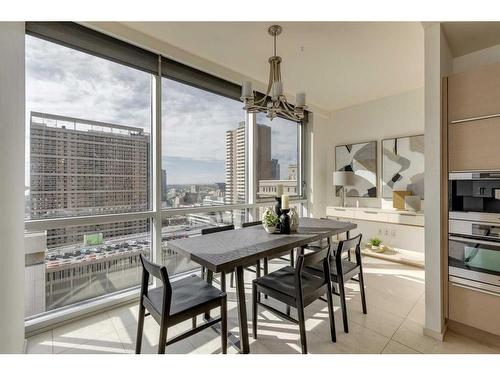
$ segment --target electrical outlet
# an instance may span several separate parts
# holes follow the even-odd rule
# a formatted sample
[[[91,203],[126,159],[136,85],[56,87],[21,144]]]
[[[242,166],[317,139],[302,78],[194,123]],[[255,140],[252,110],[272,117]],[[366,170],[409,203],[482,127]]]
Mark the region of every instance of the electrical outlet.
[[[395,229],[392,229],[391,232],[391,236],[394,237],[396,236],[396,232]]]
[[[382,229],[383,228],[378,228],[378,235],[382,235],[383,234]]]
[[[385,235],[388,236],[389,236],[389,231],[386,227],[385,231]]]

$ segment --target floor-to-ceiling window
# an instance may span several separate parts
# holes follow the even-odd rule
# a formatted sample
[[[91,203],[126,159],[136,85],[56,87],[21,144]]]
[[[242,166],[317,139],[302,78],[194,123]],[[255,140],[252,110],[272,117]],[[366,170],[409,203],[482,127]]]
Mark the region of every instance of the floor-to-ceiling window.
[[[127,290],[133,291],[139,283],[141,254],[167,265],[170,276],[199,267],[169,250],[168,240],[198,235],[203,227],[233,224],[238,228],[243,221],[260,217],[255,209],[270,203],[261,203],[258,183],[279,180],[298,187],[300,164],[300,125],[279,118],[270,123],[265,117],[246,115],[239,97],[240,86],[209,75],[72,23],[35,23],[27,23],[26,50],[26,175],[25,183],[26,211],[26,316],[30,317]],[[249,130],[266,129],[264,147],[260,132]],[[161,235],[152,236],[153,229],[161,227]],[[298,190],[285,190],[291,195],[298,195]],[[272,174],[261,174],[264,168]]]
[[[30,316],[137,285],[140,279],[139,254],[150,255],[150,219],[134,220],[116,219],[97,224],[93,216],[143,212],[150,211],[151,161],[151,142],[152,74],[71,48],[36,37],[26,35],[26,175],[25,180],[26,218],[32,221],[31,229],[26,233],[26,315]],[[70,220],[84,216],[90,218],[80,226]],[[51,225],[51,220],[67,218]]]

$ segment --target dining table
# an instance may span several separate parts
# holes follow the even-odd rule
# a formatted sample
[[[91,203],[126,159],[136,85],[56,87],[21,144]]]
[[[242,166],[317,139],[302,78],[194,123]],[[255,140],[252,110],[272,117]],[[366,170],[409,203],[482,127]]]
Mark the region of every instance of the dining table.
[[[255,264],[263,258],[272,258],[287,251],[304,247],[310,243],[344,233],[349,237],[349,232],[358,226],[353,223],[326,219],[300,218],[297,230],[289,234],[269,234],[261,225],[180,239],[168,241],[169,248],[206,268],[211,273],[226,273],[236,272],[236,293],[239,329],[239,338],[231,333],[228,339],[231,344],[237,347],[240,352],[245,354],[250,353],[244,280],[244,269]],[[207,280],[211,283],[211,277]]]

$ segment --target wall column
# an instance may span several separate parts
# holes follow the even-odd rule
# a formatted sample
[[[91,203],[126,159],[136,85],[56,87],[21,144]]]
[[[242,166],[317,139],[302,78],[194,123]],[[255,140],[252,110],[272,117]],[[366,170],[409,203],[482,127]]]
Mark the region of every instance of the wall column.
[[[25,157],[24,153],[25,145],[25,28],[23,22],[0,22],[0,53],[2,57],[0,63],[0,174],[1,178],[0,189],[0,344],[0,353],[22,353],[24,349],[24,262],[25,257],[24,244],[24,187]]]
[[[424,333],[438,339],[442,339],[445,327],[444,312],[444,299],[442,263],[442,231],[446,231],[441,216],[441,210],[443,206],[441,190],[443,186],[442,174],[447,172],[442,169],[441,159],[443,146],[441,123],[442,122],[441,93],[442,77],[448,74],[448,57],[442,52],[448,48],[441,31],[441,25],[437,22],[423,23],[424,30],[425,94],[425,198],[424,206],[425,222],[425,320]]]

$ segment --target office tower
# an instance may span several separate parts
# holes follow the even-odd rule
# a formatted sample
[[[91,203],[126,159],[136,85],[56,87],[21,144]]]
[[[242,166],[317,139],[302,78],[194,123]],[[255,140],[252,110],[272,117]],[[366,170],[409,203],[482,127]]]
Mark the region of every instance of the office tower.
[[[271,172],[272,176],[271,179],[275,180],[279,180],[280,178],[280,167],[279,160],[277,159],[272,159],[271,162]]]
[[[230,130],[226,132],[226,190],[225,203],[230,204],[245,203],[245,122],[240,122],[238,128],[234,130]],[[271,179],[273,175],[273,164],[271,156],[271,127],[257,123],[257,179]],[[276,163],[279,170],[279,165],[276,159]]]
[[[36,219],[87,215],[85,216],[141,211],[148,210],[148,184],[150,137],[140,128],[119,125],[36,112],[31,112],[30,123],[30,219]],[[47,248],[83,242],[83,233],[101,232],[106,238],[148,231],[147,220],[134,222],[105,224],[81,227],[71,227],[49,230],[47,234]]]

